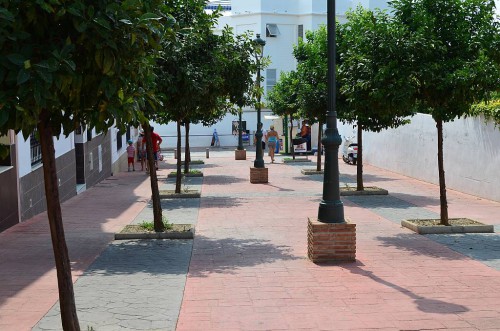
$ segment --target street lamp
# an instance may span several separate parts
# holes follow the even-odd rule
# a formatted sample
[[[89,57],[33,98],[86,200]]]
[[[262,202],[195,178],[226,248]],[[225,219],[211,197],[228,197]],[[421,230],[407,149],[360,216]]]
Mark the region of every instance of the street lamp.
[[[343,204],[340,199],[339,176],[338,151],[342,140],[339,134],[337,126],[336,97],[336,43],[335,36],[336,32],[335,11],[335,0],[328,0],[328,12],[327,16],[328,24],[328,100],[327,127],[325,131],[325,136],[322,140],[325,150],[325,159],[323,189],[323,196],[319,206],[318,215],[318,220],[323,223],[345,223],[344,216]]]
[[[260,79],[261,81],[260,69],[261,61],[263,56],[263,52],[266,41],[260,38],[260,34],[256,34],[256,39],[253,40],[256,50],[255,55],[257,67],[257,102],[256,106],[257,114],[257,130],[255,135],[256,137],[256,158],[254,162],[254,168],[264,168],[264,163],[262,145],[262,136],[261,109],[261,102]]]

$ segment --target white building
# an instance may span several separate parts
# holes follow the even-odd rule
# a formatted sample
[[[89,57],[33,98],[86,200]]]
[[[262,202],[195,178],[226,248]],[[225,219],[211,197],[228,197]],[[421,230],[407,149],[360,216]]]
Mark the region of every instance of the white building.
[[[220,30],[227,25],[233,28],[238,35],[249,31],[254,37],[258,33],[266,42],[263,55],[270,58],[271,64],[261,72],[264,78],[264,88],[266,93],[276,84],[281,72],[295,70],[297,64],[293,54],[293,47],[298,43],[298,39],[304,37],[306,31],[315,29],[327,23],[327,0],[218,0],[210,2],[208,8],[219,5],[224,9],[224,14],[219,20],[216,30]],[[237,136],[232,134],[232,122],[237,120],[237,116],[228,114],[224,119],[212,127],[204,127],[200,125],[192,125],[190,132],[190,143],[192,147],[206,147],[210,146],[213,130],[217,130],[221,146],[237,146]],[[337,19],[343,20],[347,10],[360,4],[371,9],[378,8],[387,9],[387,2],[383,0],[341,0],[336,2],[337,10]],[[155,124],[155,130],[165,138],[162,146],[169,148],[176,148],[176,123],[165,125]],[[246,124],[246,129],[250,131],[250,143],[257,126],[256,110],[248,108],[243,111],[243,120]],[[263,129],[268,129],[270,125],[274,124],[279,133],[283,135],[283,127],[281,119],[277,120],[273,118],[271,110],[264,108],[262,112]],[[317,146],[317,136],[313,126],[312,139],[312,145]]]
[[[126,143],[128,139],[136,140],[138,134],[137,129],[130,129],[122,133],[112,126],[106,134],[96,134],[95,130],[78,130],[66,137],[54,138],[54,143],[60,201],[65,201],[110,176],[115,172],[125,170],[127,166]],[[45,190],[43,176],[43,168],[40,145],[34,133],[25,140],[21,133],[16,135],[12,130],[7,136],[0,137],[0,143],[9,146],[11,154],[5,159],[0,159],[0,205],[0,231],[32,217],[46,210]]]

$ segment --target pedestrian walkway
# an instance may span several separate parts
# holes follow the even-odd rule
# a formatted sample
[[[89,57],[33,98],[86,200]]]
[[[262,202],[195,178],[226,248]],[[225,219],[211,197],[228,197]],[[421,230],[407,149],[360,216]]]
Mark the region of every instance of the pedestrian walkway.
[[[315,167],[311,164],[267,163],[270,183],[266,185],[250,184],[248,179],[254,156],[248,153],[248,161],[234,161],[234,151],[221,150],[210,154],[203,167],[204,179],[191,178],[187,185],[192,189],[201,189],[202,197],[198,199],[167,199],[162,201],[163,213],[172,223],[188,223],[196,225],[195,240],[135,240],[113,241],[113,234],[127,224],[140,222],[151,215],[149,179],[142,173],[120,173],[63,204],[64,225],[72,263],[78,316],[83,330],[273,330],[500,330],[500,234],[418,235],[400,226],[402,218],[436,217],[439,213],[439,187],[377,168],[365,165],[365,185],[386,188],[391,195],[383,197],[350,197],[343,199],[345,216],[357,224],[357,262],[334,265],[316,265],[307,260],[307,218],[316,216],[322,192],[322,176],[301,174],[300,169]],[[61,330],[57,300],[57,285],[46,215],[41,214],[0,234],[0,330]],[[500,226],[500,203],[448,190],[450,217],[469,217],[490,225]],[[173,179],[164,179],[172,169],[174,160],[167,153],[167,164],[161,164],[160,187],[173,188]],[[342,185],[354,182],[355,167],[339,162]],[[194,153],[193,159],[204,159],[205,153]]]

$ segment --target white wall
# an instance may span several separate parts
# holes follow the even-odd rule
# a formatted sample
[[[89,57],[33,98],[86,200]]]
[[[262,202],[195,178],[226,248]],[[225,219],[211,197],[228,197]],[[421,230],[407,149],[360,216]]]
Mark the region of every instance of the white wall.
[[[31,160],[30,139],[25,140],[21,132],[17,136],[17,147],[19,171],[19,177],[22,177],[28,174],[32,171]],[[74,149],[74,134],[72,133],[66,138],[63,134],[58,138],[54,138],[54,142],[55,154],[56,158],[64,154],[69,152]],[[41,164],[34,167],[37,168],[42,165]]]
[[[452,189],[493,200],[500,201],[500,128],[495,128],[491,122],[485,124],[484,118],[466,118],[444,124],[444,163],[447,188]],[[364,159],[367,163],[425,181],[438,184],[437,153],[437,133],[434,121],[430,115],[419,114],[411,118],[411,124],[395,129],[385,130],[380,133],[365,132],[363,136],[364,148]],[[353,133],[352,126],[339,125],[339,133],[344,136]]]

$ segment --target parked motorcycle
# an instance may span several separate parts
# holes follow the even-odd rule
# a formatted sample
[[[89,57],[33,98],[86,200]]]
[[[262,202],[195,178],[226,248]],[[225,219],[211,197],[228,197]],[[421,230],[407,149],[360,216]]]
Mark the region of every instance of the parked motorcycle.
[[[347,163],[347,164],[351,164],[356,165],[357,159],[358,144],[353,142],[354,138],[355,137],[345,137],[344,144],[343,142],[342,157],[343,161]]]

